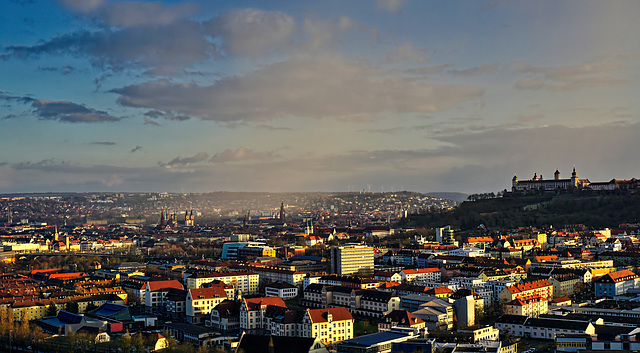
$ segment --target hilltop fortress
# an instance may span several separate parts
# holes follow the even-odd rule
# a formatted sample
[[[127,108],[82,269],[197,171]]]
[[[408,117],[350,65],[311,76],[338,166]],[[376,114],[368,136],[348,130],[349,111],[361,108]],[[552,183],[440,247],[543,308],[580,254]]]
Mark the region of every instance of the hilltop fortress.
[[[530,180],[520,180],[514,175],[512,182],[512,193],[526,194],[536,192],[563,192],[573,190],[584,190],[607,191],[640,189],[640,181],[635,178],[628,180],[621,180],[613,179],[607,182],[590,182],[589,179],[582,179],[578,178],[577,173],[574,166],[570,179],[561,179],[561,173],[556,169],[553,179],[544,179],[542,175],[538,176],[536,172]]]

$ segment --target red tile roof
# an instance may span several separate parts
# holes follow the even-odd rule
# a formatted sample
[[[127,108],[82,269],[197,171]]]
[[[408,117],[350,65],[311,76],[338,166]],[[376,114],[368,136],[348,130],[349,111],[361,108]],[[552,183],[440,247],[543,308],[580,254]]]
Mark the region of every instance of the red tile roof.
[[[328,322],[327,314],[331,314],[333,321],[353,320],[353,317],[349,311],[344,307],[334,307],[336,308],[320,309],[310,309],[308,310],[310,317],[312,323],[319,323]]]
[[[227,298],[227,294],[223,287],[218,286],[207,288],[189,289],[189,291],[193,300],[203,299],[220,298]]]
[[[178,289],[184,289],[183,285],[178,281],[176,280],[168,280],[166,281],[157,281],[147,282],[146,289],[150,291],[155,291],[163,289],[173,288]]]

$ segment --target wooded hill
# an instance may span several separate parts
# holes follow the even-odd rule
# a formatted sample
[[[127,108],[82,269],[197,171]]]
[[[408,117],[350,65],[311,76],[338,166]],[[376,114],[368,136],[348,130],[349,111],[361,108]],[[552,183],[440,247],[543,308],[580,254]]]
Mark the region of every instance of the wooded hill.
[[[519,196],[501,197],[462,202],[457,208],[450,211],[434,212],[428,212],[420,214],[413,214],[400,222],[400,227],[423,227],[430,228],[450,225],[465,230],[471,230],[483,225],[488,228],[516,228],[522,226],[534,226],[539,227],[551,225],[556,228],[571,224],[583,224],[588,227],[598,228],[615,227],[622,223],[637,223],[640,218],[640,194],[629,194],[621,195],[617,194],[601,195],[586,193],[573,193],[571,194]]]

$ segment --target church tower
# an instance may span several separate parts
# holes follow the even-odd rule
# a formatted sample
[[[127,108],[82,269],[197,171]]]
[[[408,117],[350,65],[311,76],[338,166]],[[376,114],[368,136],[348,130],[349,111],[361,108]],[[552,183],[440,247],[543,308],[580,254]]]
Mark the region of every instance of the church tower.
[[[556,181],[561,179],[561,172],[560,174],[559,170],[556,170],[554,174],[554,180],[556,180]]]
[[[517,176],[515,174],[512,180],[512,191],[516,192],[515,191],[517,190],[518,180]]]
[[[571,184],[573,188],[578,188],[578,180],[577,173],[574,165],[571,178]]]
[[[285,223],[285,210],[284,203],[281,203],[280,212],[279,218],[282,223]]]

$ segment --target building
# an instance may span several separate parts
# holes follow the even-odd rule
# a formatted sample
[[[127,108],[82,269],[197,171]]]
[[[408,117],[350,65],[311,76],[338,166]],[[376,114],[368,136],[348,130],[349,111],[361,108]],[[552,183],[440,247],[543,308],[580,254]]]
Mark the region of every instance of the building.
[[[440,228],[436,228],[436,242],[446,245],[456,245],[457,247],[457,242],[455,241],[454,232],[453,228],[449,225],[445,226],[447,227]]]
[[[549,278],[550,283],[552,283],[553,287],[553,297],[557,298],[570,296],[574,294],[578,285],[583,283],[579,276],[575,274],[562,274]]]
[[[243,294],[250,295],[258,294],[258,291],[260,276],[252,271],[232,271],[230,272],[221,272],[199,273],[193,274],[186,279],[187,288],[192,289],[200,288],[205,284],[217,281],[223,282],[228,285],[232,286],[236,290],[240,290]]]
[[[153,281],[147,282],[144,286],[144,296],[145,310],[150,313],[153,312],[161,312],[165,310],[166,302],[166,298],[171,288],[178,289],[183,289],[182,284],[176,280],[170,280],[168,281]]]
[[[266,313],[269,306],[275,306],[285,308],[287,307],[281,297],[266,297],[262,298],[243,299],[240,306],[239,317],[240,329],[248,333],[255,333],[255,334],[264,332],[267,327],[267,318]]]
[[[354,337],[353,326],[354,320],[352,315],[347,308],[340,307],[335,308],[319,309],[307,309],[302,320],[300,336],[305,337],[317,337],[322,343],[331,344],[350,339]]]
[[[505,314],[510,315],[517,315],[529,317],[537,317],[548,312],[548,300],[538,297],[531,297],[529,298],[517,298],[510,302],[505,304],[504,309]]]
[[[298,296],[298,292],[299,288],[287,282],[282,281],[278,281],[265,286],[265,297],[275,296],[279,297],[285,300],[292,299]]]
[[[372,272],[374,267],[374,248],[362,245],[347,245],[345,246],[335,246],[331,248],[331,273],[342,275],[351,275],[366,272]]]
[[[215,286],[207,288],[188,289],[187,291],[185,311],[187,322],[193,324],[204,324],[206,319],[210,319],[211,311],[219,304],[223,301],[229,299],[228,295],[223,286]]]
[[[618,271],[609,273],[593,281],[594,285],[595,295],[598,297],[603,297],[612,298],[618,295],[626,293],[631,289],[638,288],[640,281],[640,277],[629,270]]]
[[[555,339],[556,336],[562,334],[584,334],[591,335],[595,334],[595,327],[591,322],[568,320],[560,316],[557,318],[527,318],[526,316],[510,315],[504,315],[495,322],[495,327],[502,332],[509,333],[515,336],[522,337],[529,337],[535,339]]]
[[[380,332],[385,331],[397,326],[405,327],[409,327],[421,330],[425,328],[425,321],[417,317],[409,312],[405,310],[395,310],[384,316],[378,324],[378,331]]]
[[[561,179],[561,173],[557,170],[555,171],[553,179],[545,180],[541,173],[539,177],[536,172],[530,180],[519,180],[515,174],[512,180],[512,192],[517,193],[548,192],[565,191],[576,189],[582,189],[587,187],[590,183],[588,179],[579,179],[576,172],[575,167],[574,166],[571,178],[569,179]]]
[[[440,269],[436,268],[419,268],[417,269],[405,269],[400,272],[401,280],[404,282],[420,281],[421,282],[441,282],[441,273]]]
[[[325,345],[317,338],[305,337],[297,337],[270,335],[243,334],[239,343],[237,352],[266,353],[271,353],[275,352],[282,353],[329,353]]]
[[[553,299],[553,285],[547,280],[547,279],[521,283],[504,288],[499,295],[499,301],[502,303],[510,302],[518,298],[539,297],[548,300]]]
[[[337,353],[367,353],[371,352],[382,353],[391,353],[393,344],[407,341],[410,339],[419,337],[419,334],[417,330],[412,328],[396,327],[390,330],[361,336],[338,343],[337,348]]]

